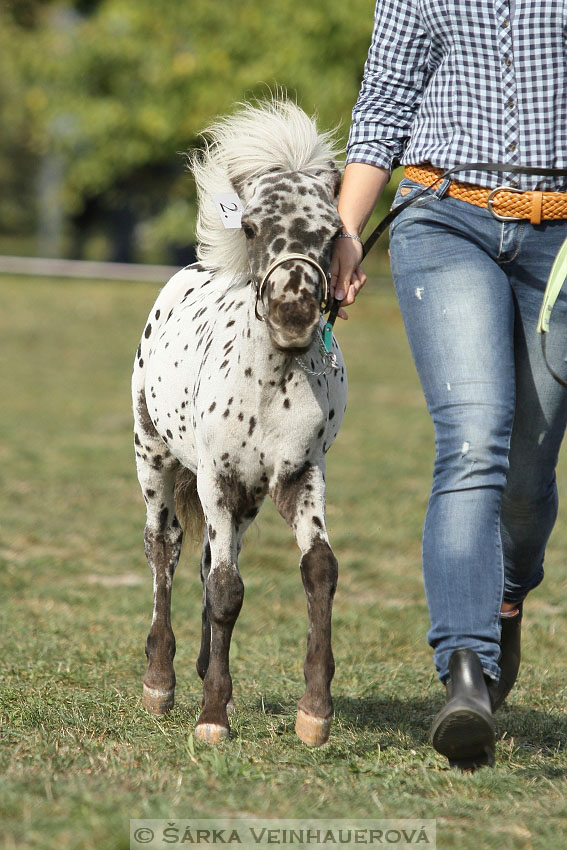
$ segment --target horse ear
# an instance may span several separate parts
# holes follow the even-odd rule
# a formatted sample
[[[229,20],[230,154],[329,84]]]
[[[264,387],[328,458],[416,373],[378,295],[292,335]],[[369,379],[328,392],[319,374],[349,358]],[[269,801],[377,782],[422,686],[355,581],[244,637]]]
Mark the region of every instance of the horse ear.
[[[340,171],[333,161],[329,161],[327,169],[318,172],[317,176],[321,178],[327,187],[331,200],[335,200],[339,193],[342,176]]]
[[[242,199],[246,191],[246,179],[231,178],[230,181],[234,190],[239,197]]]

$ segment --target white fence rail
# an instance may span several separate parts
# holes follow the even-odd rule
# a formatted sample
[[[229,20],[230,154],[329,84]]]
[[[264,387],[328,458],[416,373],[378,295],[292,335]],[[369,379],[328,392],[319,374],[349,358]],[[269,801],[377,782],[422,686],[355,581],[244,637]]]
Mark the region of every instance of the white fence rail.
[[[174,266],[139,264],[128,264],[28,257],[0,256],[0,272],[5,274],[38,275],[42,276],[127,281],[144,281],[165,283],[179,268]]]

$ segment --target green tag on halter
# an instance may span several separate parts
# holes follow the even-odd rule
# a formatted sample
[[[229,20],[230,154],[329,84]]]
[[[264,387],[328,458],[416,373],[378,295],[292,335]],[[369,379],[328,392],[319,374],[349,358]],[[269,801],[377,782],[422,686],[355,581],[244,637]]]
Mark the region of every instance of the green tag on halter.
[[[323,342],[326,350],[329,354],[331,352],[333,335],[333,327],[331,323],[327,322],[323,329]]]
[[[567,277],[567,238],[562,245],[554,261],[547,283],[539,316],[537,328],[538,333],[547,333],[549,330],[549,323],[552,310],[554,305]]]

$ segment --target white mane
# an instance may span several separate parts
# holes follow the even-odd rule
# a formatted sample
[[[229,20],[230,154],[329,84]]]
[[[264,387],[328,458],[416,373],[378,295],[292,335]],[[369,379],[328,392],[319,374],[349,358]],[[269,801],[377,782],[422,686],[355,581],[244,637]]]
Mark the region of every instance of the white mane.
[[[243,187],[246,181],[273,171],[330,171],[332,161],[338,152],[331,132],[318,133],[314,118],[310,118],[298,105],[284,98],[275,98],[256,104],[244,104],[236,114],[218,119],[202,134],[206,137],[205,148],[190,155],[189,163],[197,185],[199,207],[196,232],[198,242],[197,257],[206,268],[218,270],[229,275],[235,282],[249,274],[249,265],[243,231],[225,229],[212,199],[211,194],[234,192],[236,186]],[[246,204],[245,190],[241,189],[241,200]]]

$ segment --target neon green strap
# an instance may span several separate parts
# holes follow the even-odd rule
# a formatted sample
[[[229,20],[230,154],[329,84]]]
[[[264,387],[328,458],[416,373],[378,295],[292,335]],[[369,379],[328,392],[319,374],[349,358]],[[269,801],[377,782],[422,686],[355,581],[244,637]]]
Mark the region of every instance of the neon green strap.
[[[555,259],[548,279],[539,316],[537,328],[537,333],[545,333],[549,332],[549,324],[552,310],[559,294],[567,278],[567,238],[562,245]]]

